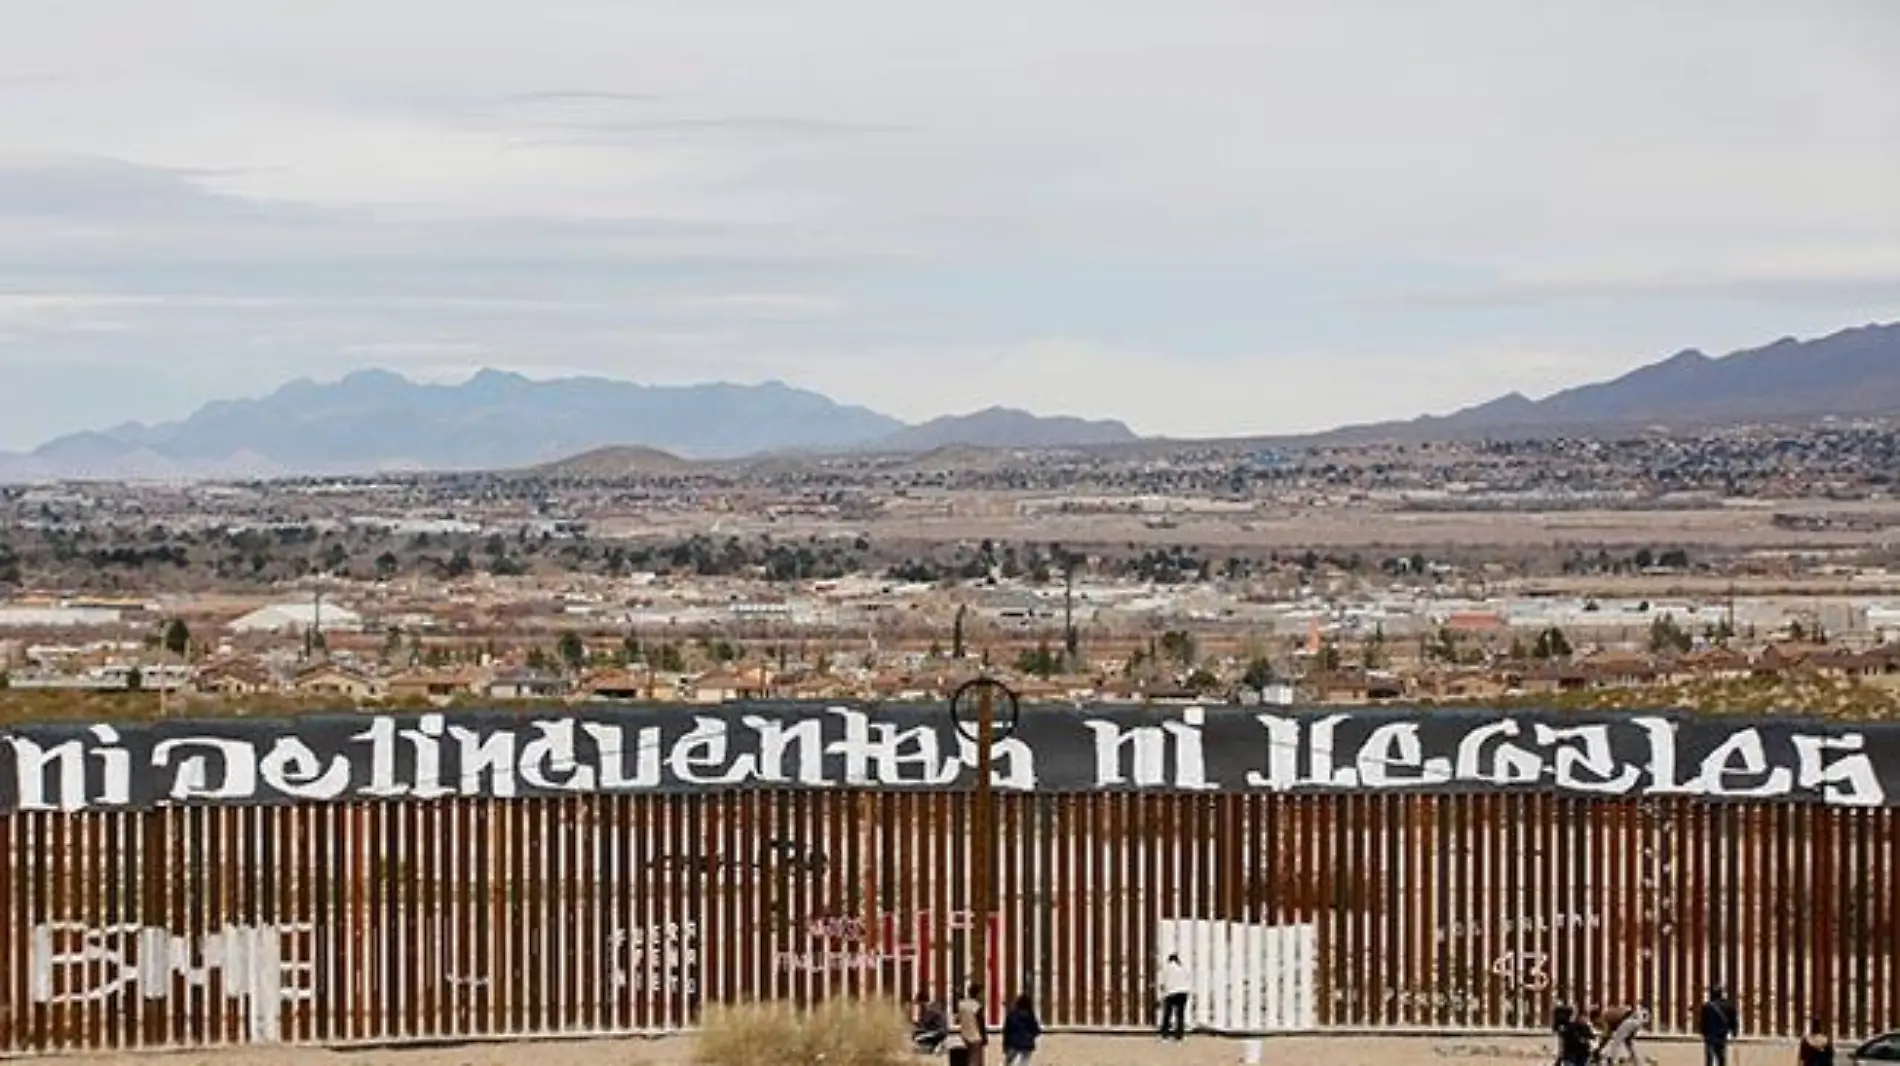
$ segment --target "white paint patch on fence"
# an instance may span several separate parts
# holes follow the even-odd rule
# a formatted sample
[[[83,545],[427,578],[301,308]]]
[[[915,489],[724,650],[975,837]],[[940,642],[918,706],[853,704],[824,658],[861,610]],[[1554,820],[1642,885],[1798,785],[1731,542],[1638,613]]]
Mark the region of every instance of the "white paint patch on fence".
[[[44,922],[33,927],[30,938],[30,995],[34,1003],[51,1005],[96,1002],[136,991],[147,1000],[162,1000],[171,995],[174,977],[182,977],[189,988],[207,987],[211,972],[218,971],[225,997],[245,1002],[249,1042],[279,1042],[283,1004],[315,999],[315,964],[285,960],[284,937],[312,933],[312,924],[227,926],[194,940],[163,928],[126,924],[97,927],[78,922]]]
[[[1318,1025],[1318,932],[1314,924],[1274,925],[1190,919],[1164,919],[1157,926],[1157,972],[1170,954],[1178,955],[1193,979],[1193,992],[1188,1009],[1188,1025],[1229,1032],[1270,1032],[1317,1029]]]

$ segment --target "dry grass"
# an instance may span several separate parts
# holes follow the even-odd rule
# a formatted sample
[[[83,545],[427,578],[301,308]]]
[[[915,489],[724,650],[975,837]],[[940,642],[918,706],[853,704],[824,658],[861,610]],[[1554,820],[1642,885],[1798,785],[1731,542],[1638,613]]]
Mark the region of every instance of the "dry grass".
[[[782,1066],[786,1064],[822,1063],[826,1066],[901,1066],[909,1061],[909,1029],[903,1009],[890,1002],[831,1000],[811,1012],[800,1012],[786,1004],[767,1003],[712,1007],[706,1011],[694,1039],[693,1061],[701,1066]]]

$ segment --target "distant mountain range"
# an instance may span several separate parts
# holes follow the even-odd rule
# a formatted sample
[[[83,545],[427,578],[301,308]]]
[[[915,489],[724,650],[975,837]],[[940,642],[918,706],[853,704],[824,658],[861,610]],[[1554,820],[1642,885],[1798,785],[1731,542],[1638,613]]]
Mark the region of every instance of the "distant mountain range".
[[[968,415],[942,417],[889,434],[859,449],[909,454],[959,445],[1026,449],[1079,447],[1130,442],[1140,439],[1126,424],[1116,420],[1090,420],[1066,416],[1036,416],[1020,409],[992,407]]]
[[[478,470],[552,466],[553,472],[678,471],[699,460],[869,452],[915,455],[950,449],[1048,449],[1139,444],[1142,440],[1120,421],[1041,416],[1001,407],[914,424],[781,383],[648,386],[601,378],[534,381],[514,373],[485,369],[460,385],[420,385],[388,371],[369,370],[325,384],[299,379],[262,398],[211,402],[180,422],[120,427],[58,438],[27,454],[0,454],[0,481],[90,478],[256,477],[405,470]],[[1361,426],[1285,440],[1454,437],[1616,431],[1653,426],[1682,427],[1900,414],[1900,324],[1862,326],[1808,342],[1791,339],[1717,358],[1690,349],[1607,382],[1574,387],[1535,401],[1516,393],[1447,415]]]
[[[1900,415],[1900,323],[1852,328],[1809,342],[1786,337],[1767,346],[1714,357],[1692,348],[1608,381],[1566,389],[1537,401],[1515,393],[1443,416],[1427,416],[1407,422],[1351,427],[1338,431],[1343,435],[1385,434],[1397,431],[1420,437],[1668,426],[1678,428],[1744,423],[1810,420],[1828,416]]]
[[[650,450],[642,465],[654,466],[654,456],[717,459],[783,452],[921,451],[948,441],[990,447],[1043,447],[1136,440],[1121,423],[1039,418],[1025,412],[995,409],[957,418],[937,419],[920,426],[784,384],[647,386],[599,377],[535,381],[514,373],[484,369],[460,385],[419,384],[387,371],[367,369],[328,384],[299,379],[262,398],[211,402],[181,421],[154,425],[134,424],[58,438],[25,455],[0,455],[0,481],[87,478],[253,477],[408,470],[475,470],[515,468],[553,462],[600,449],[631,445]],[[609,453],[596,458],[610,466],[618,460]]]

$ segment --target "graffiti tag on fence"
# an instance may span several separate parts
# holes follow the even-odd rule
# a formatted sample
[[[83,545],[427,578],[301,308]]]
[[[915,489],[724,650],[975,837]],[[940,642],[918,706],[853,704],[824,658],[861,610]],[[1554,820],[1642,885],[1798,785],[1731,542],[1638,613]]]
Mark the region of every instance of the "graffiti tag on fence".
[[[1548,971],[1549,955],[1544,952],[1505,952],[1492,963],[1491,972],[1499,977],[1507,988],[1515,991],[1536,992],[1548,990],[1551,986],[1552,980]]]
[[[613,930],[609,937],[610,983],[615,990],[630,990],[637,993],[648,992],[682,993],[688,997],[697,995],[701,949],[698,923],[689,920],[683,923],[671,922],[640,928]]]
[[[283,1001],[312,1000],[315,995],[315,964],[285,956],[312,957],[312,951],[286,950],[286,938],[312,937],[315,927],[308,923],[273,925],[230,925],[195,938],[135,923],[100,926],[77,922],[46,922],[32,928],[30,950],[31,997],[36,1004],[65,1004],[101,1001],[136,990],[144,999],[159,1000],[171,996],[175,978],[182,978],[188,988],[206,987],[215,972],[221,975],[220,983],[228,998],[271,996]]]

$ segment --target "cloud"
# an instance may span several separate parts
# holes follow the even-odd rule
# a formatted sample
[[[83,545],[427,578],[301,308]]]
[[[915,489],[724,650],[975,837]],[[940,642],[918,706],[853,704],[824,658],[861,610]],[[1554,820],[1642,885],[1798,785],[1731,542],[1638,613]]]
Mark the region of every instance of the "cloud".
[[[190,174],[100,157],[74,156],[40,156],[0,153],[0,218],[41,218],[93,223],[157,220],[185,222],[273,217],[284,221],[298,216],[295,212],[255,201],[220,195],[193,180]]]
[[[651,103],[664,98],[653,94],[608,91],[568,89],[564,90],[546,90],[513,94],[503,98],[500,102],[503,106],[510,105],[567,104],[576,102]]]
[[[1577,303],[1688,301],[1859,307],[1890,306],[1900,288],[1900,245],[1883,248],[1845,247],[1820,254],[1788,253],[1769,263],[1714,263],[1693,267],[1614,271],[1574,271],[1504,276],[1471,286],[1400,294],[1369,301],[1389,307],[1454,311],[1506,308],[1534,308]]]

